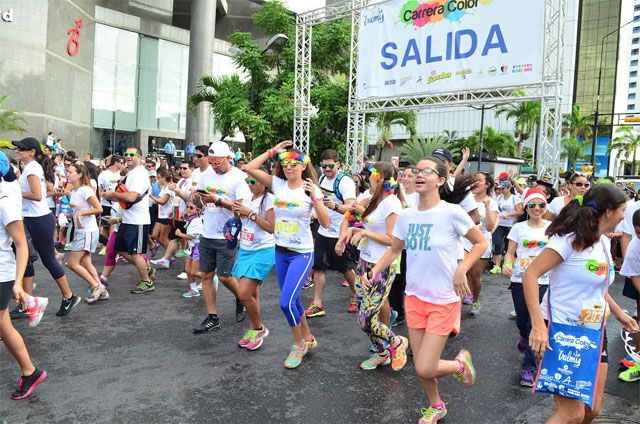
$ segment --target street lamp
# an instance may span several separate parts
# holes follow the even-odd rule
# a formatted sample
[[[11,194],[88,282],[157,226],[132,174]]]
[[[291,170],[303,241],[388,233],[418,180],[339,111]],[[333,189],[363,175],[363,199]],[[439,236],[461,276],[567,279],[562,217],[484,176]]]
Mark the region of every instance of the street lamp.
[[[594,115],[594,127],[592,147],[590,160],[591,164],[594,168],[594,174],[595,172],[595,155],[597,140],[598,130],[598,126],[599,110],[601,89],[602,71],[602,65],[604,49],[604,45],[605,39],[611,35],[616,33],[620,31],[621,29],[634,22],[636,20],[631,20],[618,28],[610,32],[604,36],[601,41],[601,53],[599,67],[599,71],[597,93],[596,109]]]

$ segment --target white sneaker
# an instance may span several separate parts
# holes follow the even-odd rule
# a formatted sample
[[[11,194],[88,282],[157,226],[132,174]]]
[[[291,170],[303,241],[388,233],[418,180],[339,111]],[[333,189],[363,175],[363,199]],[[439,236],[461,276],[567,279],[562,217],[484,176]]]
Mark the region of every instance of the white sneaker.
[[[481,308],[481,304],[479,302],[475,302],[472,304],[472,308],[469,314],[473,316],[478,316],[480,312]]]
[[[164,258],[160,258],[162,259],[152,260],[150,260],[150,263],[154,265],[159,266],[165,269],[169,269],[170,265],[170,261]]]
[[[510,319],[516,319],[517,317],[516,311],[514,310],[515,311],[511,311],[509,315]]]
[[[197,289],[200,291],[202,291],[202,281],[200,281],[197,285]]]
[[[188,276],[186,272],[183,272],[177,275],[177,279],[184,280],[185,280],[189,277]]]

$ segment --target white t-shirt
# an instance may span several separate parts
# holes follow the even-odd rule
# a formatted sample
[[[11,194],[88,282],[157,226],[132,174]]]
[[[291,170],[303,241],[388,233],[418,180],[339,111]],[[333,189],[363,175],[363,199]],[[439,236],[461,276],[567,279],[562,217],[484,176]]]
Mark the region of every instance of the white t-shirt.
[[[552,213],[556,216],[560,214],[561,210],[565,207],[565,200],[566,196],[561,196],[554,198],[549,204],[547,208],[548,211]]]
[[[170,190],[167,186],[163,186],[157,198],[162,199],[165,195],[169,195],[168,201],[162,205],[158,203],[158,219],[168,219],[172,208],[174,197],[177,197],[174,192]]]
[[[318,230],[318,234],[323,235],[321,236],[338,239],[341,225],[344,219],[344,215],[327,208],[331,222],[329,227],[325,228],[321,226]],[[338,189],[343,199],[356,199],[356,190],[354,181],[347,175],[344,175],[340,181]],[[321,178],[320,188],[321,188],[323,194],[336,204],[340,205],[344,204],[333,192],[336,178],[330,179],[326,178]]]
[[[364,227],[367,231],[387,235],[386,218],[393,213],[398,214],[402,211],[402,204],[396,195],[392,194],[381,201],[373,212],[367,216],[364,222]],[[386,246],[363,237],[358,247],[360,251],[360,258],[369,263],[376,264],[391,246]]]
[[[509,199],[505,199],[502,195],[498,197],[499,217],[499,226],[512,227],[516,222],[516,217],[503,218],[502,215],[510,214],[516,212],[516,205],[522,203],[517,195],[512,194]]]
[[[119,202],[116,201],[112,203],[111,215],[109,216],[113,219],[122,218],[121,209]],[[113,227],[114,231],[118,231],[120,224],[121,223],[117,222],[113,224]]]
[[[245,180],[246,174],[237,168],[231,168],[226,174],[216,174],[213,168],[209,167],[205,172],[200,174],[197,189],[204,190],[214,193],[221,199],[234,202],[239,199],[243,201],[251,196],[251,192]],[[205,229],[203,236],[208,239],[224,239],[223,229],[226,222],[233,217],[233,212],[222,207],[218,207],[213,203],[206,203],[203,218]]]
[[[372,196],[369,189],[366,190],[366,191],[357,196],[356,200],[359,204],[360,203],[365,200],[371,198]]]
[[[31,191],[28,181],[28,175],[35,175],[38,179],[40,183],[41,193],[41,199],[36,201],[24,198],[22,200],[22,213],[24,217],[35,217],[44,216],[51,213],[46,201],[46,183],[43,170],[40,164],[34,160],[26,165],[19,178],[20,185],[23,192],[31,192]]]
[[[16,263],[15,255],[12,250],[12,241],[6,228],[10,223],[22,220],[22,214],[20,208],[15,207],[20,203],[21,191],[16,190],[17,183],[13,182],[9,183],[3,181],[0,185],[0,224],[0,254],[2,258],[0,261],[0,282],[15,281]]]
[[[632,236],[632,239],[636,239],[635,230],[633,224],[633,216],[636,211],[640,209],[640,201],[636,201],[632,203],[629,203],[625,211],[625,217],[623,221],[623,225],[621,227],[621,231]]]
[[[274,210],[276,218],[274,235],[276,243],[278,246],[301,252],[310,251],[314,250],[314,245],[313,238],[310,226],[310,218],[313,211],[313,202],[310,196],[306,194],[302,186],[294,190],[290,189],[286,179],[282,179],[276,176],[273,176],[272,190],[274,195]],[[316,193],[316,198],[322,197],[322,192],[319,187],[315,187]]]
[[[96,197],[95,191],[90,186],[82,186],[71,191],[70,204],[72,209],[73,217],[73,225],[78,230],[91,231],[98,230],[98,228],[95,215],[86,215],[82,216],[81,221],[83,229],[76,226],[78,213],[92,208],[88,201],[89,198]]]
[[[117,186],[121,176],[119,172],[113,172],[108,169],[101,172],[98,177],[98,184],[102,192],[110,191],[114,191]],[[101,197],[101,204],[104,206],[112,206],[112,202],[109,201]]]
[[[242,229],[239,238],[239,245],[241,249],[248,251],[254,251],[275,246],[275,239],[272,233],[270,233],[261,228],[256,222],[251,220],[247,217],[242,219]],[[248,208],[255,212],[260,216],[266,219],[267,211],[274,209],[274,195],[270,193],[266,193],[254,200],[250,198],[246,200]],[[260,210],[261,204],[264,205],[262,210]]]
[[[474,227],[474,223],[468,215],[460,206],[441,201],[437,206],[426,211],[420,211],[416,208],[405,209],[400,212],[392,236],[405,241],[405,248],[407,252],[407,273],[405,294],[413,295],[424,301],[439,304],[447,304],[461,301],[453,289],[453,276],[458,264],[457,259],[459,252],[459,239],[464,236]]]
[[[629,278],[634,277],[640,276],[640,239],[634,237],[627,247],[625,259],[619,274]]]
[[[173,219],[181,220],[187,206],[187,202],[186,202],[179,196],[172,192],[172,201],[174,214]],[[190,177],[186,179],[184,178],[180,179],[176,186],[178,189],[183,190],[186,194],[188,199],[197,187],[197,182]],[[176,217],[176,207],[178,210],[178,214]]]
[[[476,202],[474,201],[479,212],[481,223],[477,225],[489,243],[487,250],[483,253],[482,258],[485,259],[491,256],[492,246],[492,232],[486,226],[486,217],[487,213],[486,208],[483,202]],[[490,212],[498,212],[498,205],[496,201],[490,198],[489,207]],[[466,251],[470,251],[473,245],[468,239],[462,237],[463,246]]]
[[[51,209],[55,208],[56,206],[56,201],[54,197],[55,196],[47,196],[46,198],[47,206]],[[54,174],[54,189],[58,187],[59,181],[59,176],[56,174]]]
[[[186,233],[188,236],[195,237],[191,240],[188,240],[188,245],[191,247],[195,246],[195,244],[199,243],[199,237],[203,234],[204,230],[204,225],[202,217],[196,217],[191,219],[188,224],[186,228]]]
[[[410,194],[404,193],[403,194],[407,209],[408,208],[410,208],[417,207],[419,202],[419,194],[416,192]]]
[[[513,271],[511,277],[511,282],[521,283],[524,272],[533,261],[548,244],[548,239],[545,233],[546,229],[550,225],[550,221],[543,220],[544,225],[539,228],[532,228],[527,221],[518,223],[513,226],[508,235],[508,239],[512,241],[516,244],[516,258],[513,264]],[[549,273],[545,273],[538,281],[540,285],[548,285],[549,281]]]
[[[613,283],[615,275],[614,267],[609,258],[610,240],[604,235],[592,246],[580,252],[576,252],[571,245],[575,237],[574,233],[566,236],[552,236],[546,249],[552,249],[565,260],[550,271],[549,288],[541,303],[542,314],[544,318],[548,319],[547,308],[550,292],[553,322],[599,329],[606,305],[605,294],[607,275],[609,273],[609,284]]]
[[[128,191],[144,195],[142,199],[130,208],[121,210],[123,224],[142,225],[150,225],[149,202],[149,198],[150,182],[148,173],[144,166],[141,165],[129,171],[126,177],[125,185]]]

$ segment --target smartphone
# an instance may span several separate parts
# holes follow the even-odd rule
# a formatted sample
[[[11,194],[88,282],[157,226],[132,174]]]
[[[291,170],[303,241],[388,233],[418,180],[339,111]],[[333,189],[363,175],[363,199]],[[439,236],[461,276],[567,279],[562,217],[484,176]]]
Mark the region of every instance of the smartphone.
[[[196,192],[203,194],[210,194],[206,191],[201,189],[197,189]]]

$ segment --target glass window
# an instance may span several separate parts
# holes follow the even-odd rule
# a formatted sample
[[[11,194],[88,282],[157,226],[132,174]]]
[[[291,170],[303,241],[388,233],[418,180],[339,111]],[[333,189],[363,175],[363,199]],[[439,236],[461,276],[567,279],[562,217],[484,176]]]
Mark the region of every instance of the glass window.
[[[633,82],[629,83],[629,88],[631,89],[636,88],[636,82]]]
[[[631,54],[634,55],[638,55],[640,49],[635,48],[637,49],[632,49]]]
[[[635,93],[631,93],[628,95],[628,99],[630,100],[634,100],[636,98],[636,94]]]
[[[633,78],[635,78],[637,75],[637,71],[631,71],[630,73],[630,77]]]
[[[635,105],[633,104],[629,104],[628,106],[628,110],[635,110]]]
[[[636,44],[640,43],[640,38],[633,38],[632,43],[632,44]]]
[[[634,61],[633,59],[630,63],[630,66],[638,66],[638,61],[636,58]]]

